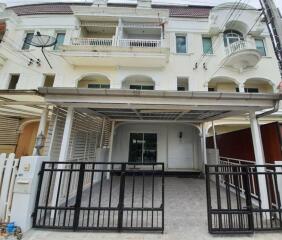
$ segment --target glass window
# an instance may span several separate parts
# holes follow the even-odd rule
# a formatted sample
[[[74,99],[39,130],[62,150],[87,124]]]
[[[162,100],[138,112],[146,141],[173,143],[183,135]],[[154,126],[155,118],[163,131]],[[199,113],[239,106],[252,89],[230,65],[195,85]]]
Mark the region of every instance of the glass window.
[[[176,36],[176,52],[179,53],[187,53],[187,49],[186,36]]]
[[[154,86],[150,85],[130,85],[130,89],[141,90],[154,90]]]
[[[129,152],[129,162],[134,163],[155,163],[157,160],[157,134],[153,133],[130,133]]]
[[[239,32],[235,30],[228,30],[224,32],[224,43],[225,47],[226,47],[238,41],[244,41],[244,39],[242,33]]]
[[[214,92],[215,90],[215,88],[213,88],[209,87],[208,90],[210,92]]]
[[[264,40],[262,39],[255,39],[256,47],[256,49],[260,52],[261,56],[266,56],[266,51],[264,43]]]
[[[203,44],[203,53],[206,54],[213,54],[213,50],[212,41],[211,37],[204,37],[202,38]]]
[[[28,50],[30,47],[29,43],[28,45],[27,42],[31,42],[32,39],[34,35],[34,33],[27,33],[25,38],[24,41],[22,48],[22,50]]]
[[[102,89],[106,89],[104,88],[109,89],[110,88],[110,84],[88,84],[88,88]]]
[[[57,33],[56,40],[57,41],[55,45],[54,46],[54,50],[58,50],[59,48],[59,46],[63,45],[65,37],[65,33]]]
[[[244,89],[246,93],[259,93],[259,89],[257,88],[246,88]]]

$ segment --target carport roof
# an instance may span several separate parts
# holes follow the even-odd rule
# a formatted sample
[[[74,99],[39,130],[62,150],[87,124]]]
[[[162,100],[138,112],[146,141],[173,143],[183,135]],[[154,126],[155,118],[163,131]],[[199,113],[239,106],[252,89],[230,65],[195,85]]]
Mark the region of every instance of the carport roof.
[[[263,111],[274,107],[277,101],[282,98],[282,94],[240,93],[198,92],[159,91],[157,90],[152,91],[119,89],[98,89],[76,88],[39,88],[39,93],[44,95],[47,103],[63,107],[73,106],[78,110],[87,114],[105,117],[117,121],[169,121],[192,122],[202,122],[214,120],[230,116],[241,115],[253,111]]]

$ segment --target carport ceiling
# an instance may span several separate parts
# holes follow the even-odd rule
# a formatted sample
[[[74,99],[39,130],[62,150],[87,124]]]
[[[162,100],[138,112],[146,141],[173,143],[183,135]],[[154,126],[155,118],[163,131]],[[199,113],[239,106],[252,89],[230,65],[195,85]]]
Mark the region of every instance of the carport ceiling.
[[[202,110],[179,110],[145,109],[111,109],[103,108],[99,109],[89,109],[98,115],[103,116],[109,118],[113,120],[154,120],[177,121],[198,121],[200,122],[210,118],[213,118],[229,112],[230,111],[218,111],[214,110],[210,111],[210,110],[206,111]]]

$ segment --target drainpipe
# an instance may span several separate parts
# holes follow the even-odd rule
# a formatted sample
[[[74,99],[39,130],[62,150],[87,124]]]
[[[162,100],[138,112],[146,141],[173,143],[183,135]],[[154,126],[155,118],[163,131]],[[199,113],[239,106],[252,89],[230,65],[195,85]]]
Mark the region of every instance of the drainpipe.
[[[262,113],[261,114],[257,114],[256,117],[257,119],[262,117],[267,116],[276,112],[279,110],[279,106],[280,100],[277,100],[274,107],[272,107],[274,108],[270,110]]]

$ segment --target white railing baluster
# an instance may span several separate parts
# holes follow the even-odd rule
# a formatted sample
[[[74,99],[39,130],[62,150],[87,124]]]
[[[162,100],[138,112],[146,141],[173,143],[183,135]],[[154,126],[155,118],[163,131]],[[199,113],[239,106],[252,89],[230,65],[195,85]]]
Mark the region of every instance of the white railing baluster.
[[[233,43],[229,45],[225,48],[225,52],[227,56],[231,55],[231,54],[239,51],[245,49],[249,48],[250,49],[254,49],[254,45],[253,47],[249,42],[242,40],[240,41],[238,41]]]

